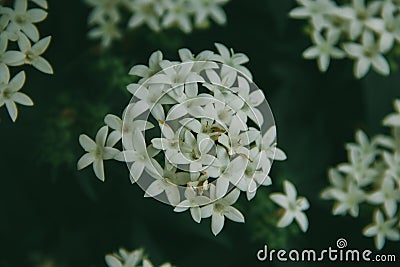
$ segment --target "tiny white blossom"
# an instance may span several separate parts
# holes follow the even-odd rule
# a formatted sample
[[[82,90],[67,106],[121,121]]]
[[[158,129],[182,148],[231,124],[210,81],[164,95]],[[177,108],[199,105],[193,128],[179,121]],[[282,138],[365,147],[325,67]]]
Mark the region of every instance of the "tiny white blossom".
[[[218,43],[215,44],[215,45],[219,53],[219,55],[214,55],[213,58],[216,61],[224,64],[230,67],[222,66],[221,72],[221,76],[225,76],[228,72],[234,71],[236,70],[244,74],[248,79],[252,79],[252,75],[251,73],[246,67],[242,66],[244,64],[248,62],[249,62],[249,58],[243,53],[235,53],[232,48],[230,51],[225,45]]]
[[[383,75],[388,75],[390,72],[390,67],[387,61],[384,56],[383,56],[378,44],[375,41],[373,33],[367,30],[363,32],[362,39],[362,44],[354,43],[344,43],[343,47],[346,53],[352,58],[356,60],[354,67],[354,74],[357,78],[361,78],[365,76],[368,72],[372,64],[373,69],[379,73]]]
[[[386,117],[383,122],[383,123],[385,126],[396,127],[400,127],[400,99],[396,99],[398,100],[395,100],[394,105],[396,113],[391,114]]]
[[[190,11],[188,7],[189,3],[185,0],[166,0],[165,2],[166,14],[163,19],[162,23],[163,27],[169,28],[175,25],[180,28],[183,32],[188,33],[192,31],[192,26],[190,18]]]
[[[10,17],[10,24],[18,30],[20,30],[33,41],[36,42],[39,40],[39,32],[37,28],[34,24],[43,21],[47,16],[47,12],[41,9],[36,8],[27,10],[28,6],[27,0],[15,0],[14,9],[7,7],[1,8],[1,13],[6,14]]]
[[[369,195],[367,199],[370,203],[377,204],[383,204],[386,214],[391,218],[394,216],[397,211],[397,203],[400,202],[400,191],[392,177],[388,176],[386,176],[383,181],[379,190],[374,192],[370,195]]]
[[[399,15],[394,15],[392,10],[387,6],[382,10],[382,18],[376,18],[370,19],[367,23],[368,27],[372,29],[380,34],[379,46],[381,51],[388,52],[394,45],[395,41],[400,42],[400,19]]]
[[[294,218],[298,224],[303,232],[307,231],[309,224],[306,214],[303,212],[309,208],[309,204],[308,200],[304,197],[297,197],[297,193],[296,189],[292,183],[286,180],[284,182],[284,188],[285,194],[279,193],[273,193],[269,196],[274,202],[286,210],[284,214],[278,223],[278,227],[282,227],[282,228],[286,227],[292,223]]]
[[[107,160],[112,159],[120,152],[116,149],[111,147],[107,147],[106,143],[108,131],[108,126],[103,126],[98,132],[94,141],[88,136],[83,134],[79,136],[79,141],[81,145],[87,153],[82,156],[79,160],[77,164],[78,171],[84,168],[93,163],[93,169],[96,175],[101,181],[105,180],[103,160]]]
[[[365,192],[361,189],[359,187],[355,182],[351,181],[347,181],[345,188],[337,188],[330,190],[330,197],[337,201],[333,208],[333,215],[344,215],[348,212],[352,217],[358,217],[359,213],[359,205],[365,201],[366,197]]]
[[[25,63],[31,65],[42,72],[49,74],[53,74],[53,69],[50,63],[46,59],[41,56],[47,49],[49,45],[51,40],[51,36],[46,37],[40,40],[32,46],[28,38],[21,34],[18,41],[18,44],[21,50],[21,52],[25,54]]]
[[[0,107],[5,105],[12,120],[15,122],[18,116],[18,112],[16,103],[27,106],[32,106],[33,102],[26,94],[19,92],[23,86],[25,82],[25,72],[23,71],[19,72],[10,82],[10,75],[8,70],[4,65],[3,68],[0,64]]]
[[[159,0],[134,0],[129,2],[129,8],[131,9],[133,14],[130,19],[128,23],[128,28],[134,28],[138,27],[143,24],[145,24],[152,30],[157,32],[161,30],[160,23],[160,18],[164,12],[164,6],[157,1]]]
[[[318,65],[319,69],[323,72],[327,71],[329,66],[331,57],[339,59],[344,57],[345,53],[340,49],[335,46],[338,42],[340,36],[340,32],[336,31],[328,31],[326,38],[326,40],[318,31],[314,31],[312,37],[315,45],[307,49],[303,53],[303,57],[307,59],[312,59],[317,58]]]
[[[201,208],[202,218],[212,217],[211,228],[214,235],[218,235],[222,229],[224,225],[225,217],[235,222],[244,223],[244,217],[241,212],[232,206],[236,202],[240,194],[240,190],[235,189],[223,198],[219,199],[208,205]],[[217,199],[215,193],[215,187],[211,186],[210,190],[210,194],[212,199]]]
[[[189,208],[192,217],[195,222],[200,223],[201,219],[201,207],[207,204],[211,201],[208,197],[204,196],[198,195],[194,189],[190,187],[188,187],[185,191],[185,199],[176,206],[174,210],[176,212],[181,212],[185,211]]]
[[[151,77],[161,71],[162,69],[159,62],[163,61],[163,55],[161,51],[155,51],[157,52],[153,52],[149,59],[149,66],[141,65],[136,65],[132,67],[129,73],[130,75],[134,75],[142,78],[139,83],[142,83],[150,77]]]
[[[380,250],[384,247],[386,239],[394,241],[400,241],[400,236],[399,231],[394,227],[397,221],[396,217],[388,220],[385,220],[384,216],[380,210],[377,210],[374,215],[374,223],[368,226],[363,230],[363,234],[368,237],[375,236],[375,245],[378,250]]]
[[[333,13],[336,7],[335,1],[327,0],[296,0],[301,6],[294,9],[288,14],[294,18],[310,18],[314,27],[318,30],[324,25],[324,15]]]
[[[200,27],[208,24],[208,19],[209,17],[219,24],[225,24],[227,20],[224,10],[220,7],[225,4],[230,0],[190,0],[195,17],[195,22],[196,26]]]

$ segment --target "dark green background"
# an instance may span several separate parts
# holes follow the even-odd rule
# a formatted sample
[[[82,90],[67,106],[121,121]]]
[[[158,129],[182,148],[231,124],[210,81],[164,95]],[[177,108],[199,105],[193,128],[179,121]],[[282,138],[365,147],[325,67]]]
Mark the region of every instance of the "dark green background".
[[[86,40],[88,9],[82,1],[49,1],[49,18],[39,26],[42,36],[53,35],[53,42],[45,55],[55,68],[55,76],[47,76],[27,66],[27,82],[23,90],[35,100],[34,108],[19,107],[20,114],[16,125],[11,122],[4,107],[0,113],[0,266],[104,266],[104,255],[121,247],[132,249],[143,246],[156,265],[168,260],[181,267],[214,266],[274,266],[270,263],[257,263],[255,253],[266,243],[274,248],[309,248],[322,249],[334,245],[339,237],[347,238],[350,247],[373,249],[373,240],[362,236],[361,229],[372,221],[371,208],[362,206],[360,218],[333,217],[330,212],[332,203],[319,199],[319,193],[327,185],[326,170],[347,159],[343,143],[352,141],[355,129],[362,128],[371,135],[386,131],[380,125],[381,119],[392,110],[392,101],[400,95],[400,81],[398,71],[385,78],[372,73],[362,80],[354,80],[351,60],[334,61],[326,75],[319,72],[315,62],[301,59],[301,52],[310,45],[310,39],[302,33],[306,22],[289,20],[287,13],[296,4],[290,0],[233,0],[225,8],[229,23],[224,27],[216,26],[186,35],[172,29],[157,35],[144,27],[128,33],[108,51],[102,51],[98,46],[99,42]],[[86,133],[93,137],[107,113],[121,114],[130,97],[124,87],[134,80],[126,74],[133,65],[146,63],[151,52],[159,49],[171,60],[178,58],[177,49],[188,46],[195,54],[206,49],[214,49],[213,42],[220,42],[248,55],[252,61],[248,65],[258,86],[263,88],[273,110],[278,128],[279,145],[287,152],[288,161],[275,164],[272,173],[275,184],[269,188],[260,188],[256,198],[248,203],[243,194],[238,205],[247,219],[245,225],[228,222],[219,237],[212,236],[209,218],[198,225],[191,219],[189,213],[175,214],[170,207],[150,199],[144,199],[142,189],[130,184],[126,167],[115,162],[106,162],[106,182],[102,183],[96,179],[90,167],[78,173],[75,164],[83,152],[78,143],[79,134]],[[281,191],[282,179],[291,179],[301,193],[311,201],[311,209],[307,212],[310,222],[310,230],[305,235],[299,232],[296,224],[285,230],[274,228],[277,207],[269,200],[268,195],[272,190]],[[389,243],[385,248],[384,253],[395,252],[399,258],[397,243]],[[284,266],[307,266],[293,263]],[[55,265],[42,265],[47,261]]]

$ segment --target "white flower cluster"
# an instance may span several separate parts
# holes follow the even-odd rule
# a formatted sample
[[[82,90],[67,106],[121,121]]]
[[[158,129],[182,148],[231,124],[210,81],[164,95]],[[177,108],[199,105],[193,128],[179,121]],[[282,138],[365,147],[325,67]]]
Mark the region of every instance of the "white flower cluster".
[[[108,267],[152,267],[154,266],[150,260],[144,255],[144,253],[143,249],[138,249],[131,252],[127,251],[124,249],[119,249],[118,253],[110,254],[105,256],[105,260]],[[165,263],[161,265],[159,266],[161,267],[173,267],[173,265],[169,263]]]
[[[333,209],[333,215],[344,215],[348,213],[354,217],[359,217],[359,206],[363,203],[367,203],[376,207],[374,218],[374,223],[368,226],[364,229],[363,234],[368,237],[375,236],[375,245],[377,249],[383,249],[386,239],[396,241],[400,241],[399,226],[400,212],[398,208],[400,201],[400,100],[396,100],[395,105],[396,113],[390,115],[385,118],[383,122],[384,125],[392,128],[392,136],[379,135],[375,137],[370,141],[364,132],[358,131],[356,135],[356,139],[357,143],[347,145],[349,162],[340,164],[335,168],[330,170],[329,175],[331,186],[322,192],[323,199],[336,200]]]
[[[132,183],[137,182],[145,191],[145,197],[152,197],[174,206],[175,213],[190,210],[192,218],[199,223],[202,218],[212,217],[212,232],[216,235],[222,230],[225,217],[236,222],[244,222],[244,217],[233,205],[237,200],[241,191],[246,193],[248,201],[255,197],[258,186],[271,184],[269,173],[272,161],[286,159],[285,153],[276,147],[276,130],[271,113],[262,91],[251,82],[251,72],[242,65],[250,61],[245,54],[237,53],[221,44],[216,44],[219,54],[205,50],[195,57],[189,49],[179,49],[180,61],[176,62],[164,60],[161,52],[157,51],[150,56],[149,66],[137,65],[131,69],[130,74],[141,78],[138,83],[130,84],[127,88],[133,95],[133,100],[125,109],[122,119],[114,115],[106,115],[105,120],[106,125],[100,129],[94,141],[85,135],[81,135],[80,143],[87,152],[78,162],[78,170],[93,164],[94,172],[100,180],[104,181],[103,160],[114,159],[128,163]],[[113,147],[121,140],[123,147],[123,152]],[[158,124],[160,130],[153,133],[156,129],[154,124]],[[113,131],[108,135],[109,128]]]
[[[350,4],[338,5],[334,0],[296,0],[301,7],[297,7],[290,12],[291,18],[305,19],[309,19],[312,30],[310,34],[314,45],[304,51],[303,57],[307,59],[317,59],[319,69],[324,72],[328,69],[331,58],[340,59],[347,57],[355,61],[354,68],[354,75],[358,78],[362,78],[367,74],[371,67],[379,74],[386,75],[390,74],[390,66],[385,55],[391,52],[394,47],[400,43],[400,2],[396,0],[375,0],[371,1],[359,0],[352,0]]]
[[[18,114],[17,104],[28,106],[32,106],[33,102],[26,94],[19,92],[25,82],[25,72],[21,71],[11,79],[9,67],[16,66],[20,66],[25,64],[31,65],[40,71],[51,75],[54,71],[48,61],[41,56],[46,50],[50,43],[51,37],[40,39],[39,32],[35,24],[44,20],[47,16],[47,12],[42,9],[47,9],[47,1],[43,0],[33,0],[31,1],[41,8],[36,8],[28,9],[28,0],[14,0],[14,8],[0,5],[0,107],[5,105],[12,120],[15,122]],[[12,42],[18,44],[13,46],[20,50],[9,50]]]
[[[101,39],[102,46],[107,47],[116,39],[120,39],[122,36],[120,25],[123,17],[123,13],[127,13],[131,17],[127,23],[127,28],[132,29],[146,24],[153,31],[158,32],[164,29],[176,27],[186,33],[191,32],[194,27],[199,28],[204,28],[209,26],[211,18],[215,22],[221,25],[226,23],[226,15],[222,7],[230,0],[85,0],[93,9],[89,16],[88,23],[94,27],[88,34],[90,38],[97,39]]]

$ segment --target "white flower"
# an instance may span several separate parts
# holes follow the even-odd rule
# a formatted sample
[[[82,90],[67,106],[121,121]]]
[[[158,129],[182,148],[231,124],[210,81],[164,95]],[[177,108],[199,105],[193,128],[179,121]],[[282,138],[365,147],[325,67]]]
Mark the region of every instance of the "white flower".
[[[18,66],[23,64],[24,62],[25,56],[23,52],[13,50],[7,51],[7,40],[5,39],[1,39],[0,42],[0,65],[14,66]]]
[[[108,21],[108,20],[116,22],[119,21],[121,16],[118,7],[121,2],[121,0],[85,0],[87,4],[92,5],[90,6],[94,7],[89,16],[88,20],[89,24],[102,23],[104,23]]]
[[[273,126],[269,128],[269,130],[263,135],[265,136],[261,136],[257,139],[256,140],[256,144],[260,152],[260,161],[265,162],[269,160],[274,160],[281,161],[286,160],[287,157],[284,151],[277,147],[276,138],[276,126]]]
[[[160,152],[160,150],[156,149],[151,145],[146,147],[146,143],[143,134],[139,131],[135,131],[132,136],[132,147],[128,147],[128,149],[122,152],[115,156],[115,160],[131,163],[130,172],[131,182],[134,183],[138,181],[142,174],[145,169],[150,172],[157,173],[157,170],[155,170],[155,165],[157,162],[152,158]]]
[[[222,199],[219,199],[208,205],[201,208],[202,218],[212,217],[211,228],[214,235],[216,235],[223,229],[225,217],[235,222],[244,223],[244,217],[241,212],[232,206],[236,202],[240,194],[240,190],[235,189]],[[216,199],[215,192],[215,187],[211,185],[210,190],[211,199]]]
[[[189,174],[186,172],[177,172],[177,168],[170,163],[166,158],[164,170],[161,166],[154,162],[153,163],[154,169],[157,172],[151,171],[148,173],[156,180],[151,183],[147,189],[145,193],[145,197],[153,197],[165,192],[165,193],[170,204],[174,206],[180,202],[180,194],[178,186],[186,185],[190,180]]]
[[[245,75],[248,79],[252,80],[252,76],[251,72],[245,67],[241,65],[249,62],[249,59],[245,54],[241,53],[235,53],[232,48],[231,51],[224,45],[219,43],[216,43],[215,45],[219,53],[219,55],[215,55],[213,56],[213,60],[224,64],[228,66],[222,66],[221,72],[221,76],[225,77],[228,72],[237,71]]]
[[[94,141],[86,135],[82,134],[79,138],[79,141],[81,145],[87,153],[82,156],[79,160],[77,164],[78,171],[84,168],[93,163],[93,169],[96,175],[101,181],[105,180],[103,160],[107,160],[112,159],[116,156],[119,151],[114,148],[105,146],[107,138],[108,131],[108,127],[104,125],[98,132]]]
[[[322,198],[327,200],[331,200],[335,199],[336,191],[338,190],[342,191],[346,190],[346,180],[342,175],[337,169],[333,168],[329,170],[328,175],[331,186],[327,188],[322,191],[321,196]]]
[[[268,175],[271,165],[270,161],[261,161],[259,156],[259,152],[258,148],[254,148],[249,151],[247,164],[242,165],[243,168],[245,168],[244,173],[237,185],[240,190],[246,192],[247,199],[249,200],[253,199],[256,194],[257,188],[261,185],[267,186],[272,184],[271,178]]]
[[[327,34],[326,39],[323,37],[321,35],[318,31],[314,31],[312,37],[315,45],[307,49],[303,53],[303,57],[307,59],[313,59],[317,58],[318,66],[321,71],[324,72],[328,69],[330,62],[330,57],[339,59],[344,57],[345,53],[341,50],[335,46],[338,42],[340,36],[340,32],[336,31],[328,31]]]
[[[0,64],[0,107],[6,105],[9,114],[12,120],[15,122],[18,116],[18,112],[16,103],[27,106],[33,106],[33,101],[25,94],[18,91],[23,87],[25,81],[25,72],[23,71],[19,72],[10,82],[10,75],[8,69],[5,65],[1,66]]]
[[[394,103],[396,113],[391,114],[386,117],[383,122],[383,123],[385,126],[396,127],[400,127],[400,99],[396,99]]]
[[[138,27],[143,24],[145,24],[152,30],[157,32],[161,29],[159,20],[162,15],[164,11],[164,8],[162,4],[160,4],[158,0],[134,0],[129,2],[129,6],[133,14],[128,23],[128,28],[134,28]]]
[[[362,130],[358,130],[355,135],[355,137],[356,143],[350,143],[346,145],[347,150],[352,151],[353,151],[357,154],[359,158],[365,159],[365,162],[372,162],[380,151],[377,148],[377,143],[375,139],[375,138],[370,141],[368,137]],[[368,163],[365,164],[368,165]]]
[[[397,210],[397,202],[400,202],[400,190],[397,186],[393,180],[393,178],[389,176],[386,176],[383,180],[381,187],[378,191],[374,192],[370,195],[369,195],[367,199],[370,203],[377,204],[384,204],[384,208],[387,215],[391,218],[394,216]]]
[[[130,92],[140,100],[132,105],[132,110],[128,110],[130,114],[138,116],[149,109],[151,113],[155,119],[163,121],[165,120],[165,113],[162,104],[174,104],[177,102],[164,92],[164,85],[160,84],[152,84],[147,87],[143,85],[135,84],[130,84],[127,88],[129,92]]]
[[[291,17],[296,18],[302,19],[306,18],[310,18],[314,27],[318,30],[324,25],[324,15],[334,13],[336,6],[335,2],[328,0],[296,0],[301,6],[295,8],[289,13]]]
[[[371,19],[378,13],[381,7],[380,1],[371,1],[365,6],[365,0],[352,0],[352,7],[345,7],[339,10],[336,14],[343,17],[345,19],[349,20],[350,25],[349,26],[349,30],[350,38],[353,40],[357,39],[362,34],[365,29],[365,27],[369,24]]]
[[[36,43],[32,46],[28,38],[24,35],[20,34],[18,42],[21,52],[25,54],[25,63],[31,65],[37,69],[45,73],[49,74],[53,74],[53,68],[47,60],[41,56],[47,49],[49,45],[51,40],[51,36],[46,37],[42,39]]]
[[[400,240],[400,236],[399,231],[394,227],[397,221],[396,217],[388,220],[385,220],[383,215],[381,211],[377,210],[374,215],[374,223],[368,226],[363,230],[363,234],[368,237],[375,236],[375,245],[378,250],[380,250],[384,247],[386,239],[394,241]]]
[[[371,184],[374,179],[377,175],[377,171],[371,167],[371,166],[375,159],[374,155],[369,155],[366,157],[362,154],[360,150],[356,148],[350,146],[348,149],[348,154],[349,162],[340,164],[337,169],[346,174],[351,175],[360,186],[365,186]]]
[[[245,171],[245,167],[248,162],[244,157],[240,156],[237,157],[231,161],[230,157],[224,148],[218,145],[217,150],[218,159],[221,164],[220,175],[217,180],[216,185],[216,198],[220,198],[226,195],[229,190],[229,185],[231,184],[237,186],[240,180],[243,179],[243,175]]]
[[[34,24],[35,23],[43,21],[47,16],[47,12],[41,9],[36,8],[27,10],[28,6],[27,0],[15,0],[14,9],[9,8],[5,7],[1,9],[1,13],[6,14],[10,17],[12,27],[14,27],[19,30],[22,30],[31,40],[35,42],[39,40],[39,32],[37,28]]]
[[[387,52],[393,47],[395,40],[400,43],[400,18],[398,15],[394,16],[393,11],[388,5],[384,7],[382,13],[382,19],[376,18],[371,19],[367,22],[367,26],[380,34],[379,47],[382,52]]]
[[[200,27],[208,24],[208,18],[210,17],[219,24],[225,24],[227,19],[224,10],[220,7],[225,4],[230,0],[191,0],[189,1],[192,6],[193,11],[195,16],[195,22],[196,26]]]
[[[337,201],[333,208],[333,215],[345,215],[348,211],[350,215],[354,217],[358,217],[359,213],[359,205],[365,201],[366,195],[364,191],[357,186],[355,182],[349,180],[344,188],[337,188],[330,190],[330,197]]]
[[[384,161],[388,167],[386,171],[388,175],[391,175],[395,180],[400,182],[400,152],[396,152],[392,154],[387,152],[384,152],[383,155]]]
[[[115,131],[111,132],[107,140],[107,145],[112,147],[113,146],[124,137],[124,140],[128,141],[133,139],[133,135],[135,131],[142,131],[152,129],[154,125],[147,121],[131,119],[127,117],[129,114],[125,117],[125,123],[118,117],[111,114],[107,114],[104,120],[105,124],[109,126],[109,127]]]
[[[294,218],[298,224],[303,232],[307,231],[309,223],[307,217],[304,212],[305,210],[309,209],[309,202],[305,197],[301,197],[297,198],[297,193],[296,189],[292,183],[286,180],[284,182],[284,188],[285,194],[279,193],[273,193],[269,196],[274,202],[286,210],[284,214],[278,223],[278,227],[282,227],[282,228],[286,227],[292,223]]]
[[[346,53],[352,58],[356,60],[354,67],[354,74],[357,78],[361,78],[366,75],[372,65],[373,69],[379,73],[383,75],[388,75],[390,72],[390,67],[386,59],[381,53],[379,46],[375,41],[373,33],[367,30],[362,34],[362,44],[352,43],[344,43],[343,47]]]
[[[174,25],[175,25],[180,28],[183,32],[188,33],[192,31],[192,27],[191,23],[189,10],[188,6],[188,2],[185,0],[166,0],[165,2],[166,14],[163,19],[162,23],[163,27],[169,28],[170,27]]]
[[[195,222],[200,223],[201,219],[201,206],[203,206],[207,204],[211,201],[208,197],[204,196],[198,195],[194,189],[190,187],[188,187],[185,191],[185,200],[184,200],[177,205],[176,206],[174,210],[176,212],[183,212],[189,209],[192,217]]]
[[[112,16],[111,18],[105,19],[99,19],[95,21],[97,25],[88,32],[88,34],[89,38],[94,39],[101,39],[101,45],[104,47],[109,47],[111,44],[113,40],[117,40],[122,38],[122,35],[118,27],[119,18],[116,18],[112,19]]]
[[[214,54],[214,52],[207,50],[203,51],[196,56],[188,49],[187,48],[183,48],[178,51],[180,58],[182,62],[193,62],[193,64],[192,71],[198,73],[199,73],[204,70],[213,69],[217,69],[218,67],[217,63],[212,61],[211,61]]]
[[[136,267],[143,258],[143,250],[139,249],[132,252],[129,252],[123,249],[119,249],[119,254],[115,254],[111,255],[111,254],[105,256],[105,260],[107,265],[110,267]]]
[[[149,59],[149,66],[141,65],[137,65],[131,68],[130,72],[129,73],[130,75],[134,75],[142,78],[139,83],[142,83],[150,77],[151,77],[161,71],[162,69],[159,62],[163,61],[163,55],[161,51],[157,51],[153,53],[152,54]]]

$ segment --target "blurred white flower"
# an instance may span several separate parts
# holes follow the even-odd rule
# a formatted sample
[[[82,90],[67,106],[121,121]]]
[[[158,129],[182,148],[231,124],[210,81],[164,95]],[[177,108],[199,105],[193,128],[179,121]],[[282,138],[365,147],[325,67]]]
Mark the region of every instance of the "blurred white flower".
[[[300,6],[293,9],[289,14],[292,18],[299,18],[301,19],[310,18],[314,27],[318,30],[324,25],[324,15],[333,13],[336,7],[335,1],[327,0],[296,0]]]
[[[11,118],[15,122],[18,115],[17,104],[28,106],[32,106],[33,102],[26,94],[19,92],[23,86],[25,82],[25,72],[23,71],[19,72],[10,82],[10,75],[8,70],[5,65],[1,66],[0,64],[0,107],[5,105]]]
[[[161,30],[160,23],[160,18],[164,12],[164,6],[157,0],[134,0],[129,2],[129,7],[132,11],[132,15],[128,23],[128,28],[135,28],[143,24],[145,24],[152,30],[157,32]]]
[[[397,203],[400,202],[400,190],[391,176],[386,176],[383,181],[379,190],[374,192],[368,196],[367,200],[371,203],[376,205],[383,204],[385,211],[389,218],[393,217],[397,211]]]
[[[354,74],[357,78],[361,78],[365,76],[368,72],[372,65],[373,69],[383,75],[388,75],[390,72],[390,68],[389,64],[386,59],[382,54],[382,52],[379,47],[376,43],[373,33],[369,31],[364,31],[362,38],[362,44],[354,43],[344,43],[343,47],[346,53],[352,58],[356,60],[354,67]]]
[[[391,114],[386,117],[383,122],[383,123],[385,126],[394,127],[400,127],[400,100],[396,100],[395,103],[395,109],[396,113]]]
[[[307,231],[309,224],[307,217],[304,211],[308,210],[310,206],[308,200],[304,197],[297,197],[297,193],[296,189],[292,183],[286,180],[284,182],[284,188],[285,194],[279,193],[273,193],[269,196],[274,202],[280,206],[285,209],[285,213],[279,221],[277,226],[283,228],[289,226],[295,219],[298,224],[303,232]]]
[[[108,126],[103,126],[98,132],[94,142],[91,138],[84,134],[80,135],[79,140],[80,144],[84,149],[87,153],[82,156],[79,160],[77,164],[78,171],[85,168],[91,164],[93,164],[93,169],[96,175],[101,181],[105,180],[103,160],[108,160],[112,159],[117,155],[119,151],[112,147],[107,147],[106,143],[108,131]]]
[[[319,69],[323,72],[327,71],[330,63],[330,57],[339,59],[344,57],[345,53],[340,49],[334,46],[339,42],[340,32],[336,31],[328,31],[326,38],[322,37],[318,31],[314,31],[312,38],[315,45],[307,49],[303,53],[303,57],[307,59],[313,59],[317,58],[318,65]]]
[[[394,15],[393,12],[389,6],[385,6],[382,11],[382,18],[375,18],[371,19],[367,22],[367,26],[375,31],[380,34],[379,47],[382,52],[389,52],[394,45],[395,41],[400,42],[400,19],[399,15]]]
[[[378,250],[381,250],[384,246],[386,239],[393,241],[400,241],[400,236],[399,232],[395,227],[397,221],[396,217],[388,220],[385,220],[384,216],[380,210],[376,210],[374,217],[374,223],[368,226],[363,230],[363,234],[368,237],[375,236],[375,245]]]
[[[221,24],[225,24],[227,20],[226,15],[224,11],[221,6],[230,1],[228,0],[188,0],[190,1],[195,18],[195,24],[198,28],[209,24],[208,17],[212,18],[216,23]]]
[[[105,256],[105,261],[108,267],[153,267],[152,263],[148,258],[144,256],[144,253],[143,249],[138,249],[131,252],[124,249],[119,249],[118,253],[109,254]],[[161,267],[174,267],[169,263],[165,263],[161,265],[159,266]]]

